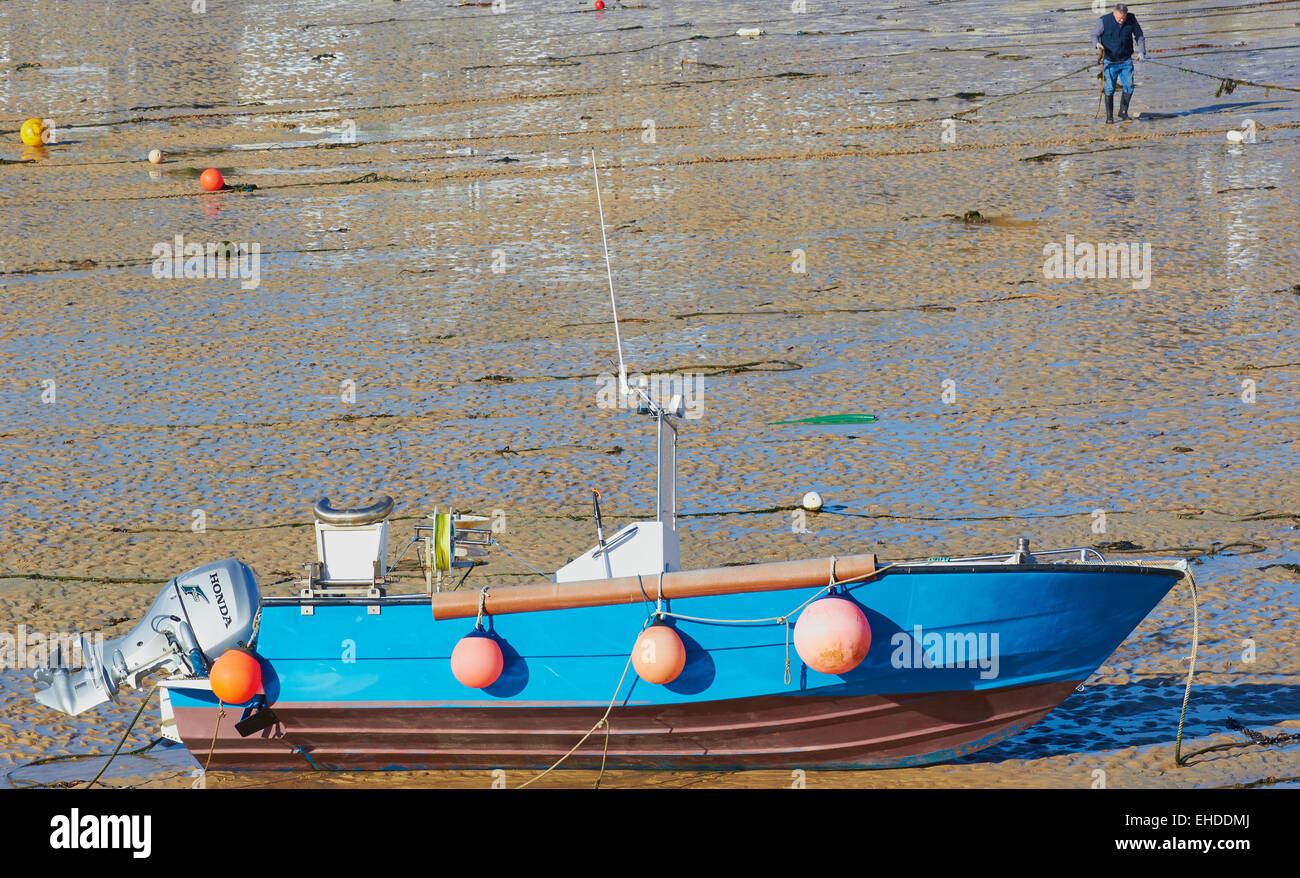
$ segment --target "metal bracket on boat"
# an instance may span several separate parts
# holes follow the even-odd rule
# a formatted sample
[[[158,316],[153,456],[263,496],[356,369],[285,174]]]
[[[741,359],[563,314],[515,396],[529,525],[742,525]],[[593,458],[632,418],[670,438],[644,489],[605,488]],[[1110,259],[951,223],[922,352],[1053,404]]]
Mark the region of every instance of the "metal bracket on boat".
[[[634,525],[629,528],[614,536],[607,542],[592,553],[593,557],[599,557],[634,536],[639,529]]]
[[[1006,563],[1019,565],[1036,563],[1036,560],[1030,552],[1030,539],[1027,537],[1022,537],[1017,539],[1017,546],[1015,552],[1008,557]]]
[[[313,511],[316,519],[324,523],[339,526],[358,526],[380,522],[387,518],[394,508],[394,501],[389,495],[381,495],[375,503],[365,507],[343,508],[335,508],[327,497],[320,497],[314,502]]]
[[[308,574],[301,590],[302,597],[345,596],[384,596],[388,579],[380,561],[375,560],[372,566],[372,577],[368,580],[333,580],[324,578],[322,562],[313,562],[305,566]]]
[[[322,566],[320,562],[312,562],[306,566],[307,576],[300,589],[299,596],[304,599],[351,597],[382,599],[386,594],[387,577],[381,570],[380,562],[376,561],[373,568],[374,574],[371,582],[337,581],[322,579]],[[304,602],[300,608],[301,616],[314,615],[314,605]],[[379,604],[368,605],[368,614],[379,615]]]
[[[234,726],[241,737],[247,737],[279,723],[279,719],[263,697],[258,704],[244,711],[244,715]]]
[[[1019,538],[1016,552],[974,556],[945,556],[926,559],[928,563],[956,564],[977,563],[1034,564],[1047,557],[1065,555],[1078,555],[1069,562],[1088,563],[1090,556],[1098,563],[1104,564],[1108,563],[1102,553],[1091,547],[1075,547],[1029,551],[1029,538]],[[1062,562],[1044,562],[1048,563],[1064,563]]]

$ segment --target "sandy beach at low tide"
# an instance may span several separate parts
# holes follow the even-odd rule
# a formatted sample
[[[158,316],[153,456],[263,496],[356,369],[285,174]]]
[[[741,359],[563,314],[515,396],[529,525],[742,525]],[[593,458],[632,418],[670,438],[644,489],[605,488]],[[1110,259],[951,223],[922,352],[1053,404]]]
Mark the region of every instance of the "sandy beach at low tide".
[[[396,545],[435,504],[505,517],[504,545],[546,571],[594,544],[589,489],[601,489],[607,529],[653,513],[653,437],[644,420],[596,405],[615,354],[589,151],[597,150],[625,351],[632,370],[701,376],[700,417],[683,423],[679,491],[685,567],[873,551],[886,560],[1011,550],[1022,535],[1039,547],[1094,545],[1113,558],[1192,557],[1201,592],[1199,657],[1184,750],[1244,739],[1227,721],[1279,734],[1300,724],[1300,478],[1298,474],[1300,96],[1139,62],[1134,123],[1099,123],[1090,11],[1040,3],[901,4],[869,13],[854,3],[720,3],[590,4],[509,1],[506,9],[414,3],[258,3],[87,10],[50,2],[0,6],[0,207],[0,355],[0,629],[122,635],[173,574],[231,555],[251,565],[264,585],[296,577],[313,557],[310,500],[394,495]],[[885,772],[807,774],[807,786],[1094,786],[1098,769],[1114,787],[1275,785],[1300,776],[1300,746],[1227,749],[1174,769],[1171,756],[1192,636],[1187,584],[1179,585],[1085,686],[1037,728],[955,764]],[[1294,7],[1244,2],[1203,12],[1168,1],[1138,7],[1154,61],[1264,84],[1300,85]],[[112,749],[139,699],[72,720],[42,708],[21,668],[0,673],[0,769],[50,755]],[[254,279],[157,277],[154,248],[182,239],[258,246]],[[1064,241],[1150,245],[1147,277],[1045,277],[1047,247]],[[208,776],[209,786],[329,784],[487,786],[485,773]],[[601,786],[789,786],[790,773],[691,774],[612,772]],[[185,765],[136,758],[111,783],[190,785]],[[471,584],[522,584],[537,576],[498,552]],[[30,116],[53,119],[57,143],[24,149],[16,130]],[[772,422],[845,412],[877,413],[873,424],[815,427]],[[829,504],[796,533],[794,507],[807,489]],[[202,193],[196,174],[220,167],[230,191]],[[570,771],[538,784],[589,785],[594,774]],[[152,740],[153,708],[130,746]],[[1225,131],[1250,129],[1255,142],[1229,143]]]

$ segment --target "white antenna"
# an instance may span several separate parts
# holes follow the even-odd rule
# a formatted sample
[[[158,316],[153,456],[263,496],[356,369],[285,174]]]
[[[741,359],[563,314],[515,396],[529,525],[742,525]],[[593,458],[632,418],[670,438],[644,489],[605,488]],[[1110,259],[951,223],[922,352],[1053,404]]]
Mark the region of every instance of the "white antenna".
[[[621,344],[621,336],[619,328],[618,317],[606,231],[600,188],[598,168],[594,146],[591,151],[595,181],[605,258],[614,324],[619,363],[619,385],[621,394],[625,397],[629,394],[626,369]]]
[[[637,411],[654,414],[657,424],[657,437],[656,518],[672,536],[672,561],[668,561],[664,569],[676,569],[676,470],[677,430],[668,415],[680,416],[680,397],[674,397],[673,412],[667,412],[640,387],[629,389],[621,342],[616,299],[612,277],[612,270],[608,247],[596,154],[593,146],[591,152],[611,303],[619,362],[620,391],[624,398],[634,391],[644,406]]]

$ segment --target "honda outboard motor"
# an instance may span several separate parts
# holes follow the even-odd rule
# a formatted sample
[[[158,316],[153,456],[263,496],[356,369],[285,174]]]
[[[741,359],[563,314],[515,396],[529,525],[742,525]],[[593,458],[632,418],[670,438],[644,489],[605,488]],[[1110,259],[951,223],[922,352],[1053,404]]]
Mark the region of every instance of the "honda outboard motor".
[[[249,642],[261,597],[251,568],[232,558],[194,569],[168,582],[141,621],[126,636],[94,645],[83,636],[81,645],[84,667],[75,673],[61,666],[61,656],[50,655],[49,666],[34,671],[37,682],[48,684],[34,695],[42,704],[73,716],[110,700],[116,703],[118,690],[125,685],[138,689],[142,678],[157,670],[196,676],[206,675],[209,665],[229,648]]]

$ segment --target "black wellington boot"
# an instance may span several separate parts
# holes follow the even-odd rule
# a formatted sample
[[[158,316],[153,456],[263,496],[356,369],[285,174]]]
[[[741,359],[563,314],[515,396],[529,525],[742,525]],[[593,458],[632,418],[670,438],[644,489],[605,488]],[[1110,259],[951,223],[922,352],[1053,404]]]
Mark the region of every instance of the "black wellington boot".
[[[1122,96],[1118,118],[1122,121],[1130,121],[1130,117],[1128,114],[1128,109],[1132,94],[1131,92],[1124,92]]]
[[[1106,117],[1106,123],[1110,124],[1114,122],[1113,114],[1114,112],[1114,95],[1112,94],[1105,95]]]

